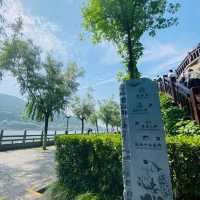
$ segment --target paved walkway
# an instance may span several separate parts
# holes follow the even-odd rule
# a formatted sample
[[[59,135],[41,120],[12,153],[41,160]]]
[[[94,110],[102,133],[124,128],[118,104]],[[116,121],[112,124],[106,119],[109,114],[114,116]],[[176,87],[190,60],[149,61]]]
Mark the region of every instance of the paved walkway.
[[[36,191],[42,187],[47,185],[55,180],[55,172],[54,167],[55,169],[54,155],[55,147],[49,147],[48,150],[44,152],[43,150],[38,148],[34,149],[21,150],[2,152],[0,152],[0,200],[34,200],[39,198],[40,196]]]

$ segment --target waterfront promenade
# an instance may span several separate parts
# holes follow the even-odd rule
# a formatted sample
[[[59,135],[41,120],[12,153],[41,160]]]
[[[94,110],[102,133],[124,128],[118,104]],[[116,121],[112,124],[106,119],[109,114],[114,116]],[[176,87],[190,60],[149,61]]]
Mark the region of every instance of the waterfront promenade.
[[[55,180],[55,170],[54,155],[55,147],[51,146],[52,147],[48,147],[48,150],[44,152],[41,148],[30,149],[10,151],[4,152],[0,152],[0,200],[35,200],[40,198],[40,194],[37,191]]]

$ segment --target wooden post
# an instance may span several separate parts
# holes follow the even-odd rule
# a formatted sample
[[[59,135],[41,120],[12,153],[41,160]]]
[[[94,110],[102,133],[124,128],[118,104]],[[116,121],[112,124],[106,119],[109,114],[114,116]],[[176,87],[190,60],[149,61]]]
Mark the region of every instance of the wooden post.
[[[0,133],[0,146],[2,144],[3,136],[3,134],[4,130],[2,129]]]
[[[199,124],[200,124],[200,119],[198,107],[196,99],[196,93],[195,88],[192,88],[191,91],[191,100],[193,109],[194,117],[195,121]]]
[[[163,89],[165,93],[167,93],[167,89],[165,81],[165,77],[163,75]]]
[[[173,98],[175,103],[177,103],[176,93],[175,88],[175,81],[174,80],[170,78],[169,80],[169,84],[171,89],[171,95]]]
[[[23,143],[24,145],[26,142],[27,130],[24,130]]]

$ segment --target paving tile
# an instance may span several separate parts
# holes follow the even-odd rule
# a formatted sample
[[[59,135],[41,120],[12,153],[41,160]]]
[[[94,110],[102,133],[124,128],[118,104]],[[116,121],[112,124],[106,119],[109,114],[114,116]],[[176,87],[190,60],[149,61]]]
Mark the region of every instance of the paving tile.
[[[34,149],[18,150],[14,151],[0,152],[0,200],[34,200],[38,199],[37,193],[34,192],[44,186],[46,187],[48,184],[56,180],[55,170],[55,166],[54,157],[55,147],[49,147],[47,151],[44,152],[42,149],[38,148]]]

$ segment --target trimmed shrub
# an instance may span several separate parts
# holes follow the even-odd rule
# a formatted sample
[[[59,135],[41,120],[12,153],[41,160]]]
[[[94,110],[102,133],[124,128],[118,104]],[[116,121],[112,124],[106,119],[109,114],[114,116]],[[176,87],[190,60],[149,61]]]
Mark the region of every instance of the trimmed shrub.
[[[123,188],[122,173],[121,139],[120,135],[108,135],[77,135],[57,136],[56,138],[57,152],[56,150],[57,171],[59,182],[71,191],[75,191],[77,195],[89,192],[96,194],[107,200],[111,200],[122,199]],[[195,135],[193,136],[188,136],[181,135],[177,136],[167,136],[168,150],[173,186],[174,195],[176,196],[176,200],[186,200],[190,199],[195,200],[200,199],[200,136]]]
[[[58,180],[68,188],[77,192],[77,194],[82,194],[88,191],[92,193],[99,194],[107,200],[112,199],[116,199],[121,196],[123,191],[122,174],[122,169],[121,165],[122,160],[121,151],[121,140],[119,135],[109,134],[111,135],[103,135],[99,136],[95,135],[78,135],[60,136],[56,138],[57,151],[56,152],[57,170]]]
[[[176,199],[183,200],[199,200],[200,198],[200,136],[195,135],[193,136],[177,135],[179,136],[172,136],[167,138],[168,150],[172,179],[173,184],[173,188]]]
[[[84,194],[79,195],[74,199],[77,200],[105,200],[101,198],[97,195],[90,193],[86,193]]]
[[[67,187],[62,184],[55,182],[57,183],[52,184],[45,193],[42,197],[41,200],[74,200],[75,193],[67,188]]]

